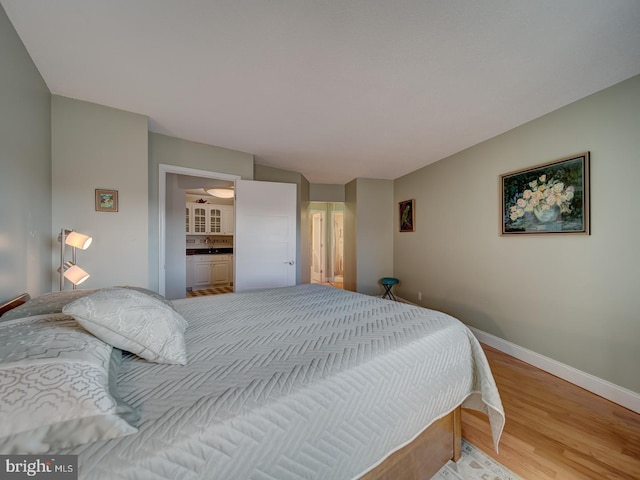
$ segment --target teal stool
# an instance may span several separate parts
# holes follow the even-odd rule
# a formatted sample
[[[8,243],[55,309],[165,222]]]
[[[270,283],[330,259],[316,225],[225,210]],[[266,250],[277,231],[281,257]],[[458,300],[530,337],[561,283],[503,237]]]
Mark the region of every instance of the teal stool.
[[[381,298],[394,299],[392,300],[397,301],[397,299],[394,295],[392,291],[393,286],[399,283],[398,279],[391,277],[385,277],[380,280],[380,282],[383,286],[385,290]]]

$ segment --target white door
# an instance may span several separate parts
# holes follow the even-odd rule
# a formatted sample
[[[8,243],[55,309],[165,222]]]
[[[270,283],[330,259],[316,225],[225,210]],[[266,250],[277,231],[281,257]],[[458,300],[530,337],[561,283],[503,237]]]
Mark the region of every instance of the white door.
[[[253,289],[296,285],[296,235],[297,217],[296,213],[297,185],[285,183],[238,180],[236,184],[235,215],[235,245],[234,249],[235,267],[234,287],[237,292]]]
[[[311,235],[312,239],[311,252],[311,281],[315,283],[320,283],[324,281],[324,276],[323,274],[325,261],[324,258],[324,212],[318,211],[311,211],[311,220],[312,230]]]
[[[188,290],[193,288],[195,280],[195,272],[194,261],[193,256],[186,256],[186,287]]]

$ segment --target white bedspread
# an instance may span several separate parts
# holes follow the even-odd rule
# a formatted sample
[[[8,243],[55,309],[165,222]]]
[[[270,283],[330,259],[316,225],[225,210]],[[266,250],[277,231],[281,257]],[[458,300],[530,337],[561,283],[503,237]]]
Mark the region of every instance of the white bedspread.
[[[458,321],[443,313],[317,285],[302,285],[297,287],[178,300],[173,305],[190,322],[186,332],[188,366],[154,364],[129,356],[124,360],[118,384],[123,399],[139,409],[142,417],[138,434],[80,447],[63,453],[79,454],[80,479],[281,479],[346,479],[358,477],[412,439],[435,420],[452,411],[459,404],[488,412],[496,446],[504,423],[502,405],[483,352],[470,331]]]

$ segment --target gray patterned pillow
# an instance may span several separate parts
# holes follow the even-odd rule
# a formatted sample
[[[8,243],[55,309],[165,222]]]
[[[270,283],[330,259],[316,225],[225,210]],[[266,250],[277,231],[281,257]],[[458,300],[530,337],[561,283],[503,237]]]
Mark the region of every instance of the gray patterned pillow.
[[[117,400],[113,393],[121,353],[84,330],[71,318],[62,314],[52,314],[13,320],[0,324],[0,431],[0,454],[39,454],[87,443],[135,433],[138,429],[131,424],[137,422],[137,413],[129,406]]]
[[[45,294],[29,300],[25,303],[7,312],[0,317],[0,321],[3,321],[39,315],[57,313],[61,313],[64,306],[69,303],[77,299],[95,292],[95,290],[82,290],[70,290]]]
[[[98,290],[79,290],[69,290],[44,294],[29,300],[25,303],[7,312],[0,317],[0,321],[9,320],[31,316],[53,313],[61,313],[64,306],[77,299],[96,292]],[[123,286],[120,288],[127,288],[135,290],[157,299],[169,307],[173,308],[171,301],[159,294],[146,288],[134,286]]]
[[[128,351],[152,362],[186,365],[187,361],[184,333],[188,323],[173,308],[155,298],[135,290],[115,287],[101,290],[81,298],[65,306],[63,312],[74,317],[78,323],[102,340],[118,348]]]

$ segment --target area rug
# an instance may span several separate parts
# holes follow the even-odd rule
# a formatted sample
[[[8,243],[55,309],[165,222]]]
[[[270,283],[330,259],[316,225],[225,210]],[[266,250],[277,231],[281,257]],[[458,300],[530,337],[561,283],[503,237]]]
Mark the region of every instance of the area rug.
[[[514,474],[471,444],[462,439],[462,456],[456,463],[449,461],[436,475],[432,477],[432,480],[522,480],[518,476]]]

